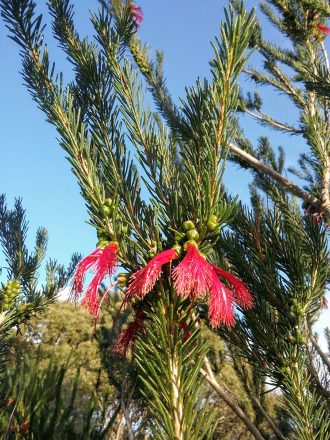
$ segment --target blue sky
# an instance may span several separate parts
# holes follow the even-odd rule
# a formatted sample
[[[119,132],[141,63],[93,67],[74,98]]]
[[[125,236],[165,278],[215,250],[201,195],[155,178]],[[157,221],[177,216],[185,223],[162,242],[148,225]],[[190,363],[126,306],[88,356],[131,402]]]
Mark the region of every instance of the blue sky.
[[[14,197],[21,196],[31,225],[31,235],[40,224],[49,230],[48,255],[66,263],[74,250],[86,254],[95,247],[96,239],[94,230],[85,223],[87,216],[83,200],[79,193],[79,189],[63,151],[58,146],[55,129],[45,121],[43,113],[38,109],[23,85],[20,73],[20,60],[16,44],[7,38],[3,23],[0,24],[0,50],[4,61],[0,67],[1,100],[0,115],[1,124],[0,159],[2,166],[0,177],[0,191],[7,194],[9,204],[12,204]],[[154,48],[163,49],[165,53],[165,68],[169,87],[175,98],[184,94],[184,86],[193,84],[197,77],[209,76],[208,62],[212,56],[211,40],[219,33],[219,24],[227,1],[211,0],[204,2],[197,0],[139,0],[144,12],[144,21],[139,31],[142,39],[150,44]],[[52,38],[46,6],[46,1],[37,1],[39,11],[45,14],[45,20],[48,24],[46,31],[46,40],[52,59],[56,61],[58,70],[63,70],[65,79],[71,79],[72,73],[68,63]],[[247,187],[248,173],[239,171],[237,167],[228,165],[224,181],[233,194],[239,194],[243,199],[247,199],[248,193]],[[82,0],[74,2],[75,6],[77,27],[81,35],[90,34],[89,11],[97,7],[97,0]],[[289,101],[284,105],[266,91],[265,109],[287,121],[294,120]],[[273,132],[272,137],[275,145],[285,142],[295,146],[289,150],[288,159],[292,163],[300,149],[299,145],[294,145],[295,140]],[[266,129],[256,125],[250,118],[245,118],[244,125],[252,140],[266,133]],[[268,35],[280,44],[279,35],[266,24]],[[254,87],[252,83],[242,79],[241,83],[244,88]],[[245,3],[250,8],[257,2],[250,0]]]

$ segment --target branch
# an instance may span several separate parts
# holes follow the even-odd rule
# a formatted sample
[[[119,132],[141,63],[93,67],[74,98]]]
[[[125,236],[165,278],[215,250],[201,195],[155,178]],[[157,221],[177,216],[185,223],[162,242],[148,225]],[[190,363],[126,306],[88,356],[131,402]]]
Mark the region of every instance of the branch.
[[[268,124],[279,130],[291,133],[297,134],[301,134],[304,132],[303,131],[284,123],[279,122],[272,118],[270,116],[263,113],[259,113],[259,114],[253,112],[247,109],[244,109],[244,112],[250,115],[254,118],[258,120],[262,123]]]
[[[258,408],[262,414],[265,419],[271,427],[276,435],[280,440],[285,440],[285,438],[277,426],[275,422],[271,416],[266,412],[261,403],[260,400],[251,393],[250,396],[254,403]]]
[[[326,201],[320,200],[304,191],[279,173],[260,161],[256,158],[233,144],[229,144],[229,148],[231,153],[238,156],[241,160],[245,162],[258,171],[267,175],[271,177],[283,187],[287,189],[290,193],[306,201],[310,204],[315,207],[320,211],[324,213],[328,217],[330,217],[330,204]]]
[[[258,440],[265,440],[265,439],[258,429],[243,410],[242,410],[226,392],[222,387],[217,381],[214,375],[210,365],[209,359],[206,356],[204,359],[205,371],[202,367],[200,371],[202,375],[213,388],[227,404],[232,410],[243,422],[249,430],[254,436]]]
[[[123,378],[122,388],[121,393],[121,407],[124,417],[126,423],[127,431],[128,436],[129,440],[134,440],[134,436],[133,433],[130,418],[125,404],[125,400],[124,381],[125,379]],[[131,398],[135,387],[133,387],[133,389],[131,393],[130,392],[129,400],[129,402]]]
[[[314,347],[321,358],[323,362],[326,366],[330,374],[330,358],[324,353],[319,344],[317,340],[312,332],[310,332],[310,336],[309,337]]]

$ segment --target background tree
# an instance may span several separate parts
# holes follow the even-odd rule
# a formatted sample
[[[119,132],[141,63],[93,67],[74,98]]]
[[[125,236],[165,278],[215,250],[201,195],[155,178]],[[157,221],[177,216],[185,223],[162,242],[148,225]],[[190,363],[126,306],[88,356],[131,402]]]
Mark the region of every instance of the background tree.
[[[79,255],[73,255],[70,266],[66,269],[54,260],[49,260],[46,264],[46,272],[44,284],[41,288],[38,284],[38,271],[46,253],[47,241],[47,231],[43,228],[37,229],[35,248],[31,253],[28,249],[26,243],[28,231],[28,224],[22,203],[20,199],[16,199],[13,210],[7,208],[5,195],[0,195],[0,241],[2,254],[4,258],[4,265],[0,264],[1,273],[0,303],[1,307],[0,322],[0,364],[3,369],[8,347],[6,339],[12,327],[18,329],[21,324],[29,319],[33,315],[44,310],[47,305],[54,299],[55,295],[66,283],[71,276],[76,264],[79,259]]]

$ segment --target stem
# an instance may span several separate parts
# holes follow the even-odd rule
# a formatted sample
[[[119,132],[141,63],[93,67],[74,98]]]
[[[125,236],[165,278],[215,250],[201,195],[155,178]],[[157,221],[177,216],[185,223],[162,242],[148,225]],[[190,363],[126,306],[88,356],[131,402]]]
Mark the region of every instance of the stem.
[[[169,375],[171,379],[171,400],[173,424],[174,440],[184,440],[183,421],[183,406],[181,396],[181,386],[179,370],[179,360],[177,348],[176,344],[171,344],[171,338],[170,336],[173,331],[173,322],[170,316],[169,310],[165,311],[168,321],[168,351],[168,357]],[[175,310],[176,306],[177,296],[172,294],[171,302],[173,303],[173,309]],[[166,295],[165,291],[162,287],[162,296]],[[165,297],[164,299],[164,305],[166,304]],[[176,325],[176,319],[174,324]]]
[[[134,440],[134,436],[133,433],[129,416],[125,403],[124,393],[125,395],[124,386],[124,379],[122,384],[121,399],[121,408],[123,413],[127,428],[127,432],[129,440]],[[133,390],[134,392],[134,387]]]
[[[172,358],[169,363],[170,365],[170,374],[172,382],[171,384],[172,388],[172,398],[173,414],[174,430],[175,440],[183,440],[184,436],[182,429],[182,424],[183,406],[180,397],[180,388],[179,365],[177,356],[179,355],[175,351]]]
[[[275,422],[271,416],[266,412],[261,403],[260,400],[251,393],[250,397],[258,408],[265,419],[271,427],[276,435],[280,440],[285,440],[285,438],[277,426]]]
[[[304,133],[300,130],[280,122],[273,119],[269,116],[265,114],[261,113],[260,114],[256,113],[253,112],[247,109],[243,111],[248,114],[254,118],[260,121],[271,125],[275,128],[284,131],[291,133],[300,134]]]

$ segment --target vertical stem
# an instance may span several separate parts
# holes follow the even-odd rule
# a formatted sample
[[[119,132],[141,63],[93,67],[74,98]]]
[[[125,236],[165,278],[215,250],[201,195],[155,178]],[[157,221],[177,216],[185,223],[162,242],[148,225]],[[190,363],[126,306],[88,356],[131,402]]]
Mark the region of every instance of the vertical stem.
[[[168,337],[168,349],[167,351],[168,355],[169,375],[171,379],[171,400],[174,437],[175,440],[184,440],[183,423],[183,404],[181,396],[181,384],[179,370],[179,361],[178,348],[173,337],[174,328],[178,323],[176,314],[177,296],[171,292],[170,305],[168,305],[165,296],[166,294],[163,288],[162,293],[163,305],[165,309],[165,315],[167,319]],[[171,305],[173,305],[171,310],[170,311]]]
[[[171,387],[172,385],[172,402],[173,414],[174,428],[175,440],[183,440],[184,436],[183,437],[182,422],[183,408],[182,403],[180,397],[180,383],[178,359],[178,355],[175,350],[172,354],[172,358],[170,361],[170,373],[172,380]]]

